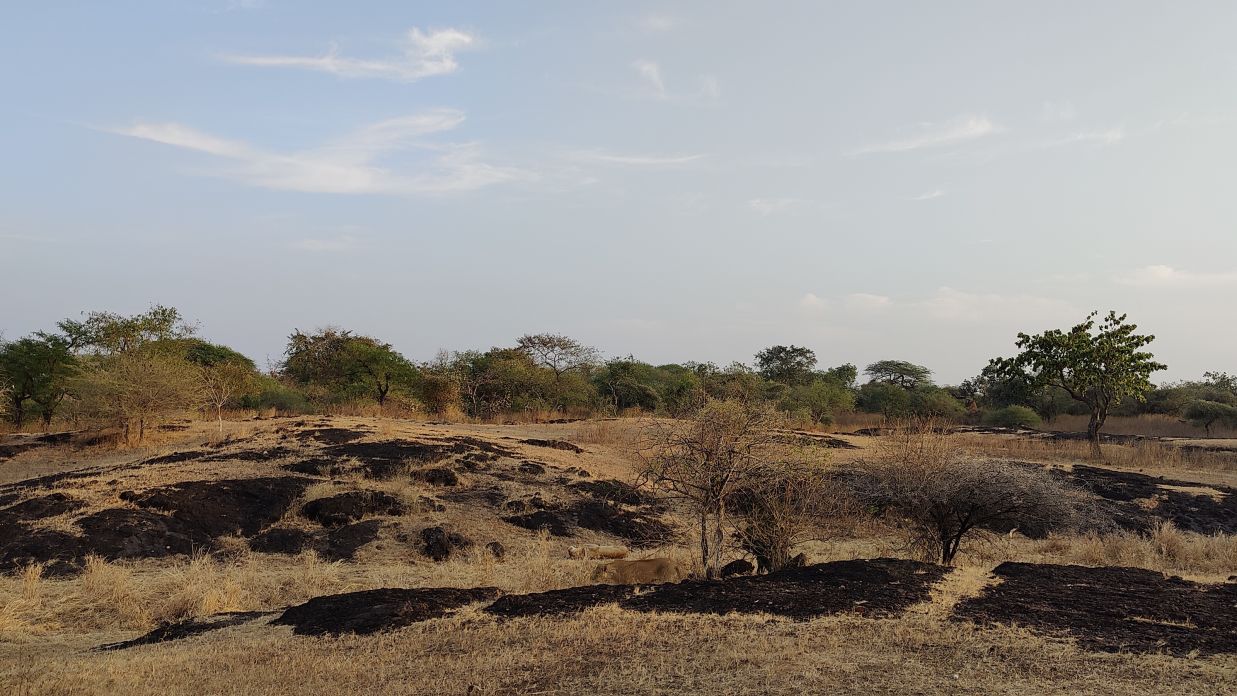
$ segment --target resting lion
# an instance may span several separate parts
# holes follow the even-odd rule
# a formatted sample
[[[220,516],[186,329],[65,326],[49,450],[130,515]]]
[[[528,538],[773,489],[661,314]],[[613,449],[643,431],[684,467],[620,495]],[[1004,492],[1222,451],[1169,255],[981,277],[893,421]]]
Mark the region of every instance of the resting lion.
[[[629,553],[627,548],[623,546],[606,546],[594,544],[584,544],[580,546],[570,546],[568,549],[568,557],[574,559],[621,559],[626,557]]]
[[[681,580],[685,575],[676,562],[668,558],[650,558],[638,560],[612,560],[598,565],[592,575],[592,582],[606,584],[651,584],[665,582],[675,582]]]

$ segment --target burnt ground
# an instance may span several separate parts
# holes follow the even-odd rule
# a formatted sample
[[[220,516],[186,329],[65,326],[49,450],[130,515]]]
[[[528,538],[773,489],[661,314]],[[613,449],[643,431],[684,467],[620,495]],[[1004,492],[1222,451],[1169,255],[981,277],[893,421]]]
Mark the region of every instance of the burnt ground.
[[[338,527],[360,519],[367,515],[401,515],[408,511],[401,499],[385,492],[361,490],[346,492],[323,498],[312,500],[301,507],[301,515],[326,527]]]
[[[228,612],[216,614],[206,617],[164,624],[146,634],[130,640],[102,645],[95,649],[101,651],[121,650],[144,645],[155,644],[188,638],[221,629],[246,623],[262,617],[271,615],[276,612],[250,611],[248,612]]]
[[[1074,465],[1070,471],[1054,469],[1053,474],[1097,496],[1100,500],[1101,508],[1123,529],[1140,532],[1150,531],[1161,521],[1169,521],[1182,530],[1204,534],[1237,533],[1237,489],[1216,485],[1205,486],[1222,494],[1221,501],[1211,496],[1167,489],[1162,486],[1199,487],[1196,483],[1084,465]]]
[[[165,557],[208,549],[217,537],[232,534],[254,536],[281,517],[311,482],[297,477],[264,478],[189,482],[120,495],[138,508],[120,507],[96,511],[74,521],[81,534],[36,528],[31,524],[48,516],[70,512],[82,507],[80,502],[57,492],[27,500],[0,511],[0,572],[16,571],[31,563],[46,563],[48,575],[68,575],[77,572],[86,555],[97,555],[109,560]]]
[[[485,612],[506,618],[561,615],[578,613],[592,607],[619,601],[632,595],[636,590],[636,586],[622,585],[591,585],[527,594],[503,596],[484,609]]]
[[[946,567],[909,560],[879,558],[868,560],[835,561],[759,576],[738,577],[724,580],[690,580],[671,585],[662,585],[653,591],[621,600],[620,607],[640,611],[711,614],[746,613],[769,613],[800,620],[837,613],[857,613],[872,616],[889,616],[899,614],[909,606],[928,600],[933,586],[950,571]]]
[[[1043,633],[1075,638],[1082,647],[1099,651],[1164,652],[1177,655],[1237,653],[1237,584],[1204,585],[1142,569],[1089,567],[1005,562],[992,572],[1004,582],[987,588],[979,596],[961,601],[954,609],[954,618],[985,624],[1018,624]]]
[[[385,588],[318,597],[288,609],[271,623],[292,626],[294,633],[301,635],[371,634],[376,632],[395,629],[425,620],[446,616],[454,609],[470,604],[495,598],[500,592],[495,588],[482,587],[468,589],[446,588],[396,589]]]
[[[539,447],[555,449],[572,452],[577,454],[584,453],[584,449],[572,443],[560,440],[546,439],[530,438],[518,440],[523,444]]]
[[[324,427],[298,431],[296,436],[302,440],[308,440],[335,445],[347,443],[363,438],[369,434],[369,430],[358,430],[334,427]]]

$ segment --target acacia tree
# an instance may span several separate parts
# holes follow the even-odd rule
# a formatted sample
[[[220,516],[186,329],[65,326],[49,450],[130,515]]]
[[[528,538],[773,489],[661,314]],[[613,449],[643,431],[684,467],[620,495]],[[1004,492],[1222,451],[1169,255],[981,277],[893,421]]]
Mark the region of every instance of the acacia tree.
[[[1183,419],[1197,427],[1203,427],[1209,436],[1211,432],[1211,427],[1217,423],[1230,427],[1237,427],[1237,406],[1208,400],[1194,400],[1187,404],[1182,413]]]
[[[554,373],[556,384],[566,372],[581,371],[599,362],[599,354],[597,350],[578,341],[563,335],[545,333],[524,335],[517,340],[517,349],[527,354],[536,365],[549,369]]]
[[[372,396],[380,407],[384,405],[392,389],[397,386],[411,388],[417,377],[416,368],[390,345],[372,337],[355,335],[350,331],[327,327],[314,333],[294,332],[289,338],[282,369],[283,374],[299,384],[316,386],[327,391],[334,398],[346,398],[363,394]]]
[[[187,350],[186,358],[195,365],[203,404],[215,411],[219,434],[223,432],[222,410],[229,403],[254,391],[257,383],[256,369],[252,360],[228,347],[195,340]]]
[[[1155,371],[1166,369],[1165,365],[1154,360],[1153,354],[1142,350],[1154,340],[1154,336],[1136,334],[1137,326],[1126,322],[1126,316],[1111,311],[1097,326],[1097,312],[1090,313],[1085,321],[1067,331],[1052,330],[1036,335],[1019,333],[1016,345],[1022,352],[1012,358],[997,358],[990,363],[993,373],[1020,374],[1032,385],[1054,387],[1065,391],[1075,400],[1086,405],[1090,412],[1087,433],[1093,458],[1101,459],[1100,434],[1111,408],[1128,396],[1142,401],[1152,386],[1149,377]]]
[[[905,361],[897,360],[881,360],[868,365],[863,372],[874,382],[893,384],[908,390],[912,390],[922,385],[932,385],[931,376],[932,372],[929,368]]]
[[[77,362],[65,337],[59,335],[39,332],[25,338],[0,345],[0,382],[5,388],[9,413],[15,426],[21,429],[27,413],[27,402],[33,402],[39,412],[44,429],[49,428],[55,412],[67,395],[68,380],[75,372]]]
[[[681,501],[690,509],[698,524],[700,560],[707,577],[716,577],[722,564],[728,504],[737,492],[754,485],[770,459],[770,451],[776,442],[772,412],[765,406],[738,402],[713,400],[708,402],[685,423],[660,424],[652,426],[641,444],[640,454],[644,462],[639,481],[649,483],[669,497]]]

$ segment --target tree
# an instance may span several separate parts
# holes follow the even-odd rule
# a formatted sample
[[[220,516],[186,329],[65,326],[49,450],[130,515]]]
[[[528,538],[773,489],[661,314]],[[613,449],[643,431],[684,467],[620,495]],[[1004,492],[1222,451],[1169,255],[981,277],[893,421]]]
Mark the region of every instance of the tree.
[[[905,361],[895,360],[880,360],[867,366],[864,371],[871,381],[896,385],[908,390],[913,389],[921,385],[931,385],[931,369]]]
[[[517,339],[517,348],[528,354],[536,365],[549,369],[554,373],[555,382],[560,382],[564,373],[572,371],[581,371],[597,363],[600,353],[595,349],[565,335],[548,334],[528,334]]]
[[[1203,427],[1206,433],[1210,436],[1212,426],[1219,423],[1227,427],[1237,428],[1237,406],[1212,401],[1196,400],[1189,403],[1182,411],[1182,417],[1188,422],[1196,427]]]
[[[184,411],[196,402],[200,394],[200,384],[193,364],[184,359],[184,354],[154,346],[148,346],[101,357],[88,363],[73,383],[73,388],[83,403],[83,411],[112,422],[123,429],[125,443],[141,442],[149,425],[172,414]]]
[[[812,372],[817,362],[817,357],[813,351],[805,347],[775,345],[758,352],[755,356],[757,370],[761,376],[768,380],[790,386],[806,384],[812,380]]]
[[[8,408],[13,424],[20,429],[28,412],[27,402],[31,402],[38,410],[44,429],[49,428],[55,412],[68,393],[66,385],[76,369],[77,363],[66,338],[59,335],[39,332],[22,339],[0,345],[0,383],[6,387]]]
[[[393,388],[412,389],[417,379],[416,368],[388,344],[372,337],[354,335],[350,331],[328,327],[311,334],[297,330],[290,336],[281,369],[283,374],[299,385],[316,387],[329,400],[371,397],[382,407]]]
[[[854,405],[854,393],[829,379],[818,379],[806,385],[792,387],[780,406],[783,411],[798,411],[807,415],[813,423],[818,425],[831,423],[834,415],[839,412],[851,410]]]
[[[151,306],[147,312],[127,317],[113,312],[90,312],[84,321],[64,320],[57,324],[74,351],[87,351],[99,354],[121,353],[137,349],[150,343],[188,338],[195,333],[195,328],[185,322],[177,309],[156,304]]]
[[[812,540],[818,540],[854,519],[856,508],[848,492],[820,462],[790,458],[769,463],[751,477],[748,485],[736,494],[734,509],[743,515],[736,534],[742,547],[757,557],[759,566],[774,572],[788,566],[794,546]]]
[[[986,533],[1020,530],[1028,536],[1041,537],[1052,531],[1071,531],[1095,516],[1088,510],[1085,496],[1055,479],[1043,468],[999,461],[969,458],[956,450],[944,437],[923,428],[896,432],[885,439],[885,450],[872,460],[858,464],[842,478],[859,502],[901,525],[911,545],[922,556],[951,566],[963,540]]]
[[[772,430],[773,413],[764,406],[733,401],[712,401],[706,404],[686,422],[652,425],[638,452],[643,460],[640,481],[687,505],[698,522],[701,564],[707,577],[716,577],[721,565],[728,506],[736,492],[754,485],[771,460],[772,450],[778,440]]]
[[[1031,385],[1059,388],[1087,407],[1090,415],[1087,432],[1093,458],[1101,458],[1100,433],[1111,408],[1129,396],[1141,401],[1152,387],[1149,378],[1153,372],[1166,369],[1165,365],[1155,361],[1152,353],[1141,350],[1154,340],[1154,335],[1136,335],[1137,325],[1126,323],[1126,316],[1111,312],[1097,325],[1095,312],[1068,331],[1052,330],[1036,335],[1019,333],[1016,345],[1021,352],[1012,359],[997,358],[989,364],[995,374],[1022,374]]]
[[[879,413],[888,418],[895,418],[907,416],[911,413],[911,399],[909,391],[893,384],[873,381],[860,386],[857,397],[857,406],[865,412],[874,413]]]
[[[853,390],[858,376],[858,371],[856,366],[850,363],[846,363],[826,370],[820,374],[823,378],[834,381],[843,387],[849,390]]]
[[[196,367],[203,403],[215,411],[219,434],[223,432],[222,410],[228,404],[239,398],[253,393],[257,387],[256,370],[252,360],[230,348],[195,339],[186,352],[186,359]]]

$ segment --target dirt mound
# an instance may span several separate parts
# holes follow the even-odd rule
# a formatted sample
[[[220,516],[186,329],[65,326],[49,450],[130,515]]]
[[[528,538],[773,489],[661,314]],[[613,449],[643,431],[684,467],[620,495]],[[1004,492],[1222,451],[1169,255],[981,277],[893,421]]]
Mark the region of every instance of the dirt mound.
[[[1202,585],[1148,570],[1128,568],[1100,568],[1005,562],[992,571],[1005,582],[986,588],[980,596],[962,601],[956,606],[953,617],[989,624],[1018,624],[1048,633],[1074,637],[1082,646],[1099,651],[1165,652],[1181,655],[1196,651],[1202,654],[1237,653],[1237,584]]]
[[[17,522],[27,522],[55,516],[78,510],[86,504],[82,501],[61,493],[53,493],[47,495],[26,500],[0,511],[0,524],[11,524]]]
[[[582,491],[597,499],[625,505],[655,506],[658,502],[651,493],[640,490],[634,486],[614,479],[597,479],[599,480],[579,481],[569,484],[571,488]]]
[[[214,536],[201,529],[174,517],[159,514],[146,510],[134,510],[123,508],[111,508],[94,513],[78,520],[76,525],[83,530],[82,551],[86,554],[99,555],[109,560],[122,559],[157,558],[181,554],[190,554],[208,547]]]
[[[572,443],[560,440],[529,438],[531,439],[523,439],[519,440],[522,444],[539,447],[548,448],[572,452],[578,454],[584,453],[586,451]]]
[[[519,595],[505,595],[486,608],[485,612],[507,618],[530,616],[544,616],[561,615],[578,613],[588,608],[619,601],[632,595],[636,590],[635,586],[619,585],[593,585]]]
[[[360,548],[376,540],[382,525],[382,521],[374,519],[358,522],[335,529],[328,534],[320,549],[320,555],[329,560],[351,560]]]
[[[326,427],[301,431],[297,433],[296,438],[307,441],[314,441],[333,445],[337,445],[352,442],[368,435],[368,431],[334,427]]]
[[[183,639],[225,628],[242,624],[275,613],[273,612],[250,611],[252,612],[227,612],[196,619],[191,619],[173,623],[164,624],[146,634],[130,640],[102,645],[95,649],[102,651],[120,650],[143,645],[154,644]]]
[[[328,527],[337,527],[360,519],[366,515],[401,515],[407,512],[407,508],[399,498],[384,492],[372,491],[351,491],[332,496],[313,500],[305,504],[301,509],[301,514],[307,518]]]
[[[59,577],[73,575],[80,572],[80,560],[86,555],[82,538],[57,530],[32,530],[20,524],[6,525],[0,523],[0,572],[15,572],[33,563],[45,563],[44,576]]]
[[[414,479],[434,486],[447,487],[455,486],[459,484],[459,479],[457,474],[451,469],[444,467],[430,467],[430,468],[414,470],[410,472],[410,476]]]
[[[1191,493],[1164,487],[1198,488],[1196,483],[1084,465],[1074,465],[1070,471],[1054,470],[1054,474],[1095,495],[1102,499],[1102,507],[1120,527],[1134,531],[1145,532],[1153,529],[1159,521],[1169,521],[1180,529],[1209,535],[1220,533],[1230,534],[1237,533],[1237,490],[1219,485],[1208,486],[1221,494],[1220,501],[1211,495]]]
[[[170,513],[172,517],[190,527],[194,532],[211,538],[232,534],[252,536],[279,519],[310,484],[309,480],[297,477],[270,477],[264,478],[186,482],[139,492],[124,492],[120,497],[140,507]]]
[[[473,542],[457,532],[449,532],[439,526],[422,529],[420,533],[423,552],[433,560],[439,562],[447,560],[450,556],[453,549],[461,549],[471,547]]]
[[[248,544],[251,550],[264,553],[297,554],[314,546],[317,537],[311,533],[300,529],[280,528],[270,528],[249,540]]]
[[[494,598],[500,593],[496,588],[483,587],[470,589],[442,588],[402,589],[385,588],[318,597],[300,605],[288,608],[272,624],[292,625],[294,633],[304,635],[370,634],[395,629],[419,622],[448,615],[453,609],[473,603]]]
[[[624,599],[619,605],[632,610],[725,615],[729,613],[768,613],[804,620],[824,615],[851,612],[874,616],[896,615],[911,605],[928,600],[932,586],[949,572],[949,568],[914,561],[880,558],[880,559],[840,561],[809,566],[767,575],[708,581],[700,580],[660,586],[654,591]]]
[[[526,514],[502,517],[502,521],[533,531],[544,529],[554,536],[565,537],[571,535],[570,523],[559,514],[549,510],[538,510],[537,512]]]
[[[436,463],[450,457],[452,453],[450,446],[398,440],[352,443],[335,445],[325,448],[324,453],[333,457],[350,457],[360,462],[359,470],[365,477],[386,480],[404,473],[408,470],[409,464],[426,465]]]
[[[338,460],[330,458],[309,458],[279,466],[281,470],[315,476],[334,476],[344,472],[345,468]]]
[[[640,512],[628,511],[606,501],[592,500],[584,500],[576,503],[571,511],[578,526],[588,529],[605,533],[628,540],[636,549],[657,545],[665,542],[671,538],[673,531],[670,527],[653,516]]]

